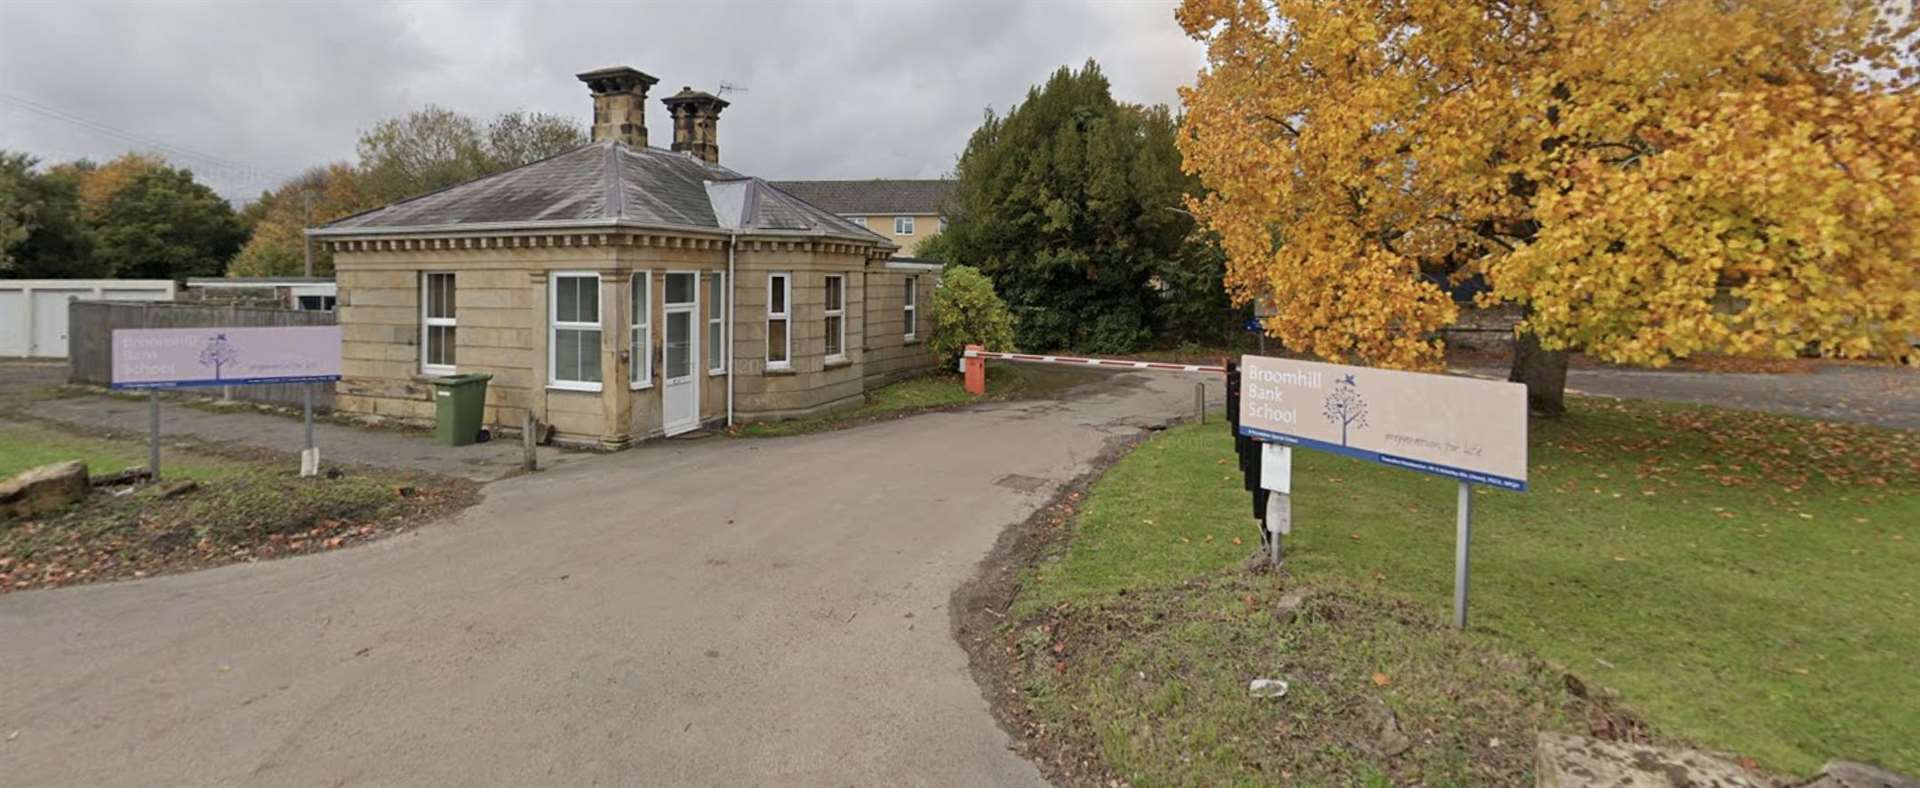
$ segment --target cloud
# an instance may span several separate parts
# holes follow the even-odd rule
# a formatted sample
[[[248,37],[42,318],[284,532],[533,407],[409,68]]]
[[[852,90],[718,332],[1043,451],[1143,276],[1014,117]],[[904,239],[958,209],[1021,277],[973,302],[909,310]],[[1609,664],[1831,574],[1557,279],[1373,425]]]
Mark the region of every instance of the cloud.
[[[987,106],[1003,112],[1054,69],[1096,58],[1124,101],[1171,104],[1202,64],[1203,52],[1174,24],[1171,2],[780,2],[636,3],[538,2],[446,3],[103,3],[0,1],[0,30],[9,31],[0,55],[0,149],[25,151],[52,162],[86,156],[100,161],[130,150],[160,151],[234,199],[246,199],[309,166],[351,158],[358,130],[430,102],[482,117],[519,108],[588,119],[591,105],[573,73],[610,65],[631,65],[660,78],[654,99],[687,85],[714,92],[723,81],[741,87],[719,125],[723,164],[767,178],[934,177],[948,172]],[[647,117],[653,145],[667,145],[671,129],[663,106],[653,100]]]

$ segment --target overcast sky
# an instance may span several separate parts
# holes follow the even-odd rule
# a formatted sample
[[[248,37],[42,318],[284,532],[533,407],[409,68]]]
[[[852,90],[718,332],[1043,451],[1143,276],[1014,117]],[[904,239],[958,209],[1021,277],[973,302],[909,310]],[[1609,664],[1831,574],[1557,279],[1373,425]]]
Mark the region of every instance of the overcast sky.
[[[688,85],[715,93],[723,81],[739,86],[719,124],[723,165],[766,178],[937,177],[947,172],[987,106],[1003,112],[1056,67],[1097,59],[1123,101],[1176,104],[1178,85],[1191,83],[1204,55],[1172,20],[1173,0],[1083,2],[1044,0],[668,2],[117,2],[0,0],[0,149],[29,152],[48,162],[84,157],[103,161],[130,150],[161,152],[231,198],[245,200],[309,165],[352,159],[357,130],[431,102],[481,117],[515,109],[564,114],[588,123],[591,103],[574,73],[611,65],[630,65],[657,77],[647,121],[653,145],[671,142],[670,123],[658,99]]]

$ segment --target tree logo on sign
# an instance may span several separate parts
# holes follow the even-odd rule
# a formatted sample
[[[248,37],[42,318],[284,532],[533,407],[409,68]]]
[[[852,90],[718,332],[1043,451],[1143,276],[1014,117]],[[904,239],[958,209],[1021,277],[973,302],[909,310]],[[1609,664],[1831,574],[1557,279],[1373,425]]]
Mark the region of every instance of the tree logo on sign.
[[[214,370],[214,380],[222,380],[222,368],[238,359],[239,353],[230,343],[224,333],[218,333],[209,338],[199,355],[199,362],[204,366],[211,366]]]
[[[1347,445],[1349,429],[1356,430],[1366,427],[1366,402],[1357,391],[1354,375],[1349,374],[1339,379],[1331,393],[1326,397],[1324,414],[1329,421],[1339,425],[1342,430],[1342,446]]]

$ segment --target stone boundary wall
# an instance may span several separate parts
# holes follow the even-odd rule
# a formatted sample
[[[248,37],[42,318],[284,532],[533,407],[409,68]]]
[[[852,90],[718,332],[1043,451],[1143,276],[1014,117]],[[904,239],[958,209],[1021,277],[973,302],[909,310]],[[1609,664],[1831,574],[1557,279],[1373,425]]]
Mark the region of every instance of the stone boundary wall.
[[[1449,349],[1483,351],[1510,351],[1513,345],[1513,327],[1520,319],[1521,311],[1518,306],[1506,304],[1485,308],[1478,307],[1470,303],[1463,303],[1459,305],[1459,316],[1453,324],[1440,330],[1439,334]]]

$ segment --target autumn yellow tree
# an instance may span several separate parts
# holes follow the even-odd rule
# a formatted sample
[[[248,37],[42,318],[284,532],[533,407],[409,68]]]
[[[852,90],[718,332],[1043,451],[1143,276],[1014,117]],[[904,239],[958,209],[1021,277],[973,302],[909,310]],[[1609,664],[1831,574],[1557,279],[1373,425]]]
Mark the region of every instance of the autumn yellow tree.
[[[97,221],[105,215],[113,198],[122,192],[140,175],[164,169],[169,165],[164,158],[153,154],[129,152],[99,166],[85,161],[56,166],[54,172],[72,172],[78,176],[79,194],[83,212],[89,221]]]
[[[307,208],[311,205],[313,226],[343,217],[377,204],[365,196],[353,168],[343,162],[312,168],[273,191],[264,193],[244,211],[252,226],[251,236],[227,269],[228,276],[298,276],[305,270],[305,230],[308,226]],[[333,273],[331,253],[316,244],[314,269],[316,275],[327,276]]]
[[[1785,356],[1809,350],[1845,357],[1901,355],[1920,327],[1920,126],[1912,0],[1186,0],[1176,16],[1186,31],[1207,46],[1209,64],[1184,93],[1183,163],[1208,189],[1190,208],[1220,235],[1230,258],[1227,286],[1237,299],[1272,298],[1280,313],[1265,328],[1292,348],[1333,359],[1410,368],[1437,366],[1442,350],[1433,333],[1456,318],[1457,307],[1436,282],[1481,276],[1491,290],[1481,298],[1523,306],[1513,370],[1537,411],[1561,412],[1567,350],[1609,361],[1657,366],[1696,353]]]

